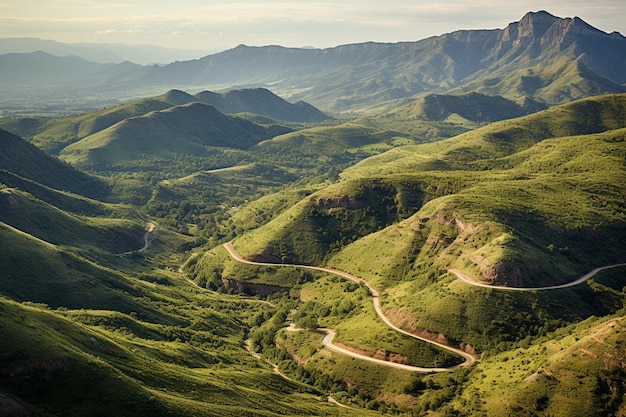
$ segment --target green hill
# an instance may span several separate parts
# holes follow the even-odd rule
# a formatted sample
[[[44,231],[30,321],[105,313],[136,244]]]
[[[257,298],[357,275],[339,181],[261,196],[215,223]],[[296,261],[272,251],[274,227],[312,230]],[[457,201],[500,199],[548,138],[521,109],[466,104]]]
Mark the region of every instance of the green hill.
[[[254,124],[245,120],[224,115],[211,106],[199,103],[185,105],[150,113],[143,116],[127,119],[109,128],[87,137],[63,149],[60,154],[61,158],[73,164],[91,167],[106,167],[115,162],[155,157],[162,158],[174,158],[179,154],[200,156],[206,154],[206,147],[222,147],[238,149],[245,149],[276,134],[273,130]]]
[[[0,124],[3,128],[27,139],[41,149],[51,154],[57,154],[65,147],[86,137],[109,127],[128,118],[141,116],[152,111],[165,110],[173,105],[157,98],[155,99],[142,99],[125,104],[85,113],[77,116],[71,116],[56,118],[16,118],[3,120]]]
[[[250,89],[232,90],[222,93],[217,93],[206,91],[195,94],[195,97],[202,102],[212,105],[222,112],[227,114],[246,113],[256,114],[269,117],[273,119],[281,121],[300,122],[319,122],[329,119],[329,117],[314,107],[307,103],[300,101],[292,104],[274,94],[270,91],[264,88],[259,88],[255,89]]]
[[[469,93],[457,96],[436,94],[427,94],[420,97],[413,103],[394,110],[392,114],[408,118],[443,121],[457,117],[474,122],[490,122],[522,116],[538,110],[529,111],[516,103],[498,96],[488,96],[477,93]]]
[[[327,120],[328,116],[309,104],[302,102],[291,104],[266,89],[248,89],[246,90],[232,90],[221,94],[205,91],[192,95],[180,90],[171,90],[159,96],[138,100],[77,115],[53,118],[35,117],[19,117],[0,120],[0,127],[27,139],[45,152],[56,155],[65,147],[110,127],[127,119],[146,115],[151,112],[162,111],[172,107],[202,102],[217,108],[220,112],[229,114],[248,113],[246,118],[253,119],[262,116],[266,118],[261,124],[272,125],[278,120],[293,122],[316,122]]]
[[[612,299],[588,299],[584,287],[572,304],[564,304],[560,295],[532,301],[529,295],[521,294],[480,304],[475,315],[457,317],[478,293],[455,283],[447,269],[456,268],[486,283],[519,287],[537,287],[569,282],[596,267],[623,261],[625,249],[620,237],[626,230],[624,148],[625,95],[594,98],[551,109],[539,114],[497,123],[442,142],[399,148],[368,159],[344,171],[340,181],[305,198],[263,226],[240,237],[235,242],[241,252],[250,257],[291,263],[328,264],[361,276],[384,291],[388,309],[419,318],[411,325],[444,334],[457,341],[465,341],[481,349],[503,340],[503,334],[490,334],[490,323],[497,323],[499,312],[515,307],[506,314],[508,324],[524,320],[517,310],[527,303],[543,307],[528,312],[533,317],[547,316],[554,320],[579,317],[615,309]],[[440,302],[442,292],[446,286],[453,286],[453,293]],[[433,302],[413,304],[415,297]],[[560,136],[574,132],[587,133],[575,136]],[[523,338],[527,333],[515,333],[514,338]],[[468,323],[464,328],[449,323]]]

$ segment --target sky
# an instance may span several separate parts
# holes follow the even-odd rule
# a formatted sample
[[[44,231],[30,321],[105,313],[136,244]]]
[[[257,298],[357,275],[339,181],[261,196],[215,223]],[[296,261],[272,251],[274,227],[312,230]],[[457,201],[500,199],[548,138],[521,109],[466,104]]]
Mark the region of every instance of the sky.
[[[215,51],[225,50],[241,44],[252,46],[273,45],[326,48],[343,44],[371,41],[384,42],[415,41],[461,29],[502,29],[512,22],[519,21],[527,12],[544,10],[558,17],[579,17],[591,25],[606,32],[618,31],[626,36],[626,7],[623,0],[555,0],[531,1],[457,0],[446,1],[410,0],[284,1],[239,0],[234,2],[199,0],[0,0],[0,37],[34,37],[68,43],[119,43],[135,45],[156,45],[170,48]]]

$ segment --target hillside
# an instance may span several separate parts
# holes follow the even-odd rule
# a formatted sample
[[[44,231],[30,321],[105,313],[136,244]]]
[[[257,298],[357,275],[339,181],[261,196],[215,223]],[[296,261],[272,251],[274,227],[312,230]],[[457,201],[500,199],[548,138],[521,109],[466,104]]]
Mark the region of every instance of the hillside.
[[[489,229],[481,223],[494,221],[502,231],[518,229],[517,221],[528,230],[530,224],[536,224],[539,241],[568,233],[573,240],[587,228],[618,227],[623,220],[618,201],[624,191],[621,183],[624,173],[618,157],[624,153],[621,139],[625,122],[625,95],[617,95],[584,100],[521,118],[496,123],[450,139],[430,144],[401,147],[364,160],[340,174],[343,180],[301,202],[282,217],[291,219],[286,225],[270,224],[258,230],[257,248],[252,253],[278,254],[271,247],[279,243],[291,248],[287,257],[297,262],[317,263],[350,241],[413,215],[455,227],[455,223],[475,225],[469,229]],[[621,248],[609,248],[613,255],[607,257],[606,262],[619,257]],[[603,203],[594,203],[596,189],[601,186]],[[322,240],[316,223],[327,229]],[[331,219],[338,222],[335,227],[328,226]],[[511,239],[510,244],[516,245],[520,237]],[[489,263],[493,266],[498,259],[491,259]],[[358,227],[360,232],[345,227]],[[586,161],[597,161],[590,166]]]
[[[223,113],[231,114],[242,113],[250,113],[269,117],[279,121],[306,122],[320,122],[330,118],[314,107],[307,103],[300,101],[292,104],[277,96],[270,91],[264,88],[258,88],[255,89],[231,90],[220,94],[207,91],[200,92],[195,95],[200,101],[213,106]]]
[[[161,111],[152,112],[142,116],[127,119],[97,133],[86,137],[64,148],[60,153],[61,158],[71,163],[89,167],[106,167],[124,160],[138,160],[152,157],[173,158],[178,154],[201,155],[206,154],[206,147],[245,149],[280,132],[254,124],[245,120],[224,115],[211,106],[200,103],[192,103],[181,106],[177,106]]]
[[[49,156],[39,149],[19,137],[4,130],[0,130],[0,168],[4,174],[10,173],[18,178],[29,180],[57,190],[65,190],[89,197],[105,197],[108,193],[108,186],[105,181],[89,176],[54,158]]]
[[[490,122],[518,117],[541,110],[539,103],[533,104],[529,102],[519,105],[500,96],[488,96],[478,93],[470,93],[456,96],[436,94],[431,93],[418,97],[413,103],[402,106],[392,111],[392,114],[406,118],[436,121],[451,121],[456,117],[474,122]]]
[[[464,341],[480,351],[507,341],[525,338],[531,329],[517,330],[524,320],[536,322],[540,332],[549,331],[551,320],[568,320],[616,311],[611,295],[591,297],[588,288],[583,288],[565,304],[562,293],[536,294],[521,293],[473,304],[478,292],[461,287],[447,271],[455,268],[486,284],[516,287],[540,287],[568,282],[598,266],[624,262],[624,247],[620,237],[626,229],[624,206],[624,132],[626,95],[588,99],[529,116],[497,123],[442,142],[394,149],[361,162],[339,174],[342,180],[302,199],[263,226],[234,240],[238,249],[250,259],[315,265],[324,264],[361,276],[381,291],[387,312],[410,328],[443,334],[452,341]],[[500,312],[507,311],[507,331],[497,331]],[[413,304],[415,297],[433,302]],[[204,260],[199,260],[195,272],[202,271]],[[452,294],[443,290],[452,285]],[[460,327],[449,323],[466,323]],[[524,305],[536,306],[529,311]]]

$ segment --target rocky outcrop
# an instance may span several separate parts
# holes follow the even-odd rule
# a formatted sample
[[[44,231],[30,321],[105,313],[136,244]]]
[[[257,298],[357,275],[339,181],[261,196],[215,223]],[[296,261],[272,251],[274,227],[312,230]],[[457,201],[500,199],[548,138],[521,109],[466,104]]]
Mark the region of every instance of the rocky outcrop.
[[[527,278],[530,273],[539,271],[539,266],[535,263],[528,263],[520,264],[519,262],[502,260],[489,267],[481,268],[481,272],[486,279],[493,285],[498,286],[523,287],[528,285]]]

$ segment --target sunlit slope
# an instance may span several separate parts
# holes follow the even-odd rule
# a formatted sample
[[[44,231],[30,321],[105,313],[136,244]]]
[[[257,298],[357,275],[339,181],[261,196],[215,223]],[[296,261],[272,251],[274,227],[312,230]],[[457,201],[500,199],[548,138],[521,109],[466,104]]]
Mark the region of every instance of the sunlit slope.
[[[383,176],[396,173],[408,174],[425,171],[482,170],[489,167],[491,159],[505,156],[523,150],[544,139],[597,133],[609,130],[623,128],[626,123],[626,94],[601,96],[578,101],[546,110],[527,116],[493,123],[485,127],[473,130],[450,139],[429,144],[398,148],[367,159],[355,165],[341,174],[342,178]]]
[[[450,403],[453,407],[464,410],[472,415],[506,416],[510,415],[529,416],[533,415],[552,416],[595,415],[624,415],[626,405],[623,400],[623,381],[626,376],[623,366],[625,357],[623,348],[625,324],[624,316],[603,318],[591,318],[578,324],[567,327],[540,339],[532,344],[486,358],[473,370],[459,395]]]
[[[624,132],[626,95],[589,99],[522,118],[497,123],[439,143],[398,148],[365,160],[341,173],[344,180],[305,199],[264,227],[237,242],[245,252],[307,262],[318,262],[346,244],[415,213],[416,223],[423,222],[426,227],[439,223],[452,236],[438,236],[437,250],[450,252],[444,265],[468,268],[479,278],[493,281],[523,284],[564,280],[591,265],[590,256],[597,262],[620,259],[621,245],[606,245],[624,226]],[[464,228],[470,236],[457,240]],[[541,277],[530,271],[543,271]]]

